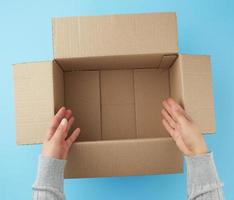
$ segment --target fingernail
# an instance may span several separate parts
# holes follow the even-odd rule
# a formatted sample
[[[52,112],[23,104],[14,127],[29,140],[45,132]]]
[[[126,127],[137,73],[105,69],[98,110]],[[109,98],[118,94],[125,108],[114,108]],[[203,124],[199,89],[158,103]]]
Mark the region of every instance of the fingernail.
[[[65,118],[63,118],[61,122],[61,126],[62,124],[63,126],[67,123],[67,119]]]

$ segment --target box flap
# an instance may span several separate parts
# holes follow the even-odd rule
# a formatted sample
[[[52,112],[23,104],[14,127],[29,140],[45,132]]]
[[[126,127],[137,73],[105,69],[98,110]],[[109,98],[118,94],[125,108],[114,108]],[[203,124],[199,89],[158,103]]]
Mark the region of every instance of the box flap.
[[[65,178],[97,177],[118,176],[143,175],[150,174],[178,173],[183,171],[183,157],[182,155],[171,138],[157,138],[153,139],[137,139],[108,141],[92,142],[81,142],[75,143],[72,147],[68,157],[68,160],[65,171]]]
[[[56,63],[51,61],[47,61],[43,62],[37,62],[31,63],[15,64],[13,69],[14,77],[15,104],[16,120],[16,140],[17,144],[27,144],[40,143],[42,142],[47,129],[49,123],[51,119],[54,114],[54,108],[59,108],[63,103],[63,88],[61,83],[62,75],[62,71]]]
[[[147,54],[164,53],[170,54],[171,53],[177,53],[178,49],[177,40],[177,34],[176,13],[146,13],[144,14],[131,14],[102,16],[85,16],[77,17],[55,18],[53,20],[53,42],[54,56],[56,59],[61,58],[68,58],[89,57],[102,56],[125,55]]]
[[[170,70],[170,75],[171,96],[183,105],[185,109],[188,113],[200,127],[203,133],[215,133],[215,122],[214,103],[212,89],[212,83],[211,64],[209,56],[197,55],[179,55],[179,57]]]

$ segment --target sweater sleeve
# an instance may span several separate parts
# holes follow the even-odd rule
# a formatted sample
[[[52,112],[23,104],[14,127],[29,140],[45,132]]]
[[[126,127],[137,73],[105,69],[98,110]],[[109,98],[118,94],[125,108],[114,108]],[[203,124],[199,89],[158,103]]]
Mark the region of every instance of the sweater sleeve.
[[[188,196],[188,200],[222,200],[224,199],[222,189],[223,184],[220,182],[215,165],[213,157],[213,153],[209,153],[205,154],[196,156],[185,156],[185,158],[187,165],[187,176]]]
[[[66,162],[66,160],[61,160],[48,157],[41,155],[39,157],[39,162],[38,166],[37,177],[35,182],[32,187],[33,191],[33,200],[64,200],[65,198],[63,190],[64,180],[64,170]]]

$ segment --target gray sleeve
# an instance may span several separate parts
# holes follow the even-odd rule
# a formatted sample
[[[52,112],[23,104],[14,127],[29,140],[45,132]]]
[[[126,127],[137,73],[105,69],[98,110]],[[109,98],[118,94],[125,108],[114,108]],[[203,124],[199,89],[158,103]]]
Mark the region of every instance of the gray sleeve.
[[[66,160],[62,160],[56,159],[53,158],[40,155],[39,158],[39,162],[38,166],[37,177],[35,182],[32,187],[33,191],[33,200],[64,200],[65,198],[63,191],[64,179],[64,170],[66,162]]]
[[[196,156],[185,156],[186,161],[187,165],[187,176],[188,196],[188,200],[223,200],[224,198],[222,188],[223,185],[219,179],[215,165],[213,157],[213,153],[209,153],[205,154]]]

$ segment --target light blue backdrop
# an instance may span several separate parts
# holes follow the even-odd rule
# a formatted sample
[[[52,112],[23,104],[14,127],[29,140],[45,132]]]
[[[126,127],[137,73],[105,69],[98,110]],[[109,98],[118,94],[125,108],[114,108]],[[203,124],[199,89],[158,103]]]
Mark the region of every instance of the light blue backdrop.
[[[27,61],[48,60],[52,58],[51,18],[57,16],[96,15],[120,13],[133,13],[163,11],[176,11],[178,17],[179,43],[180,53],[207,54],[212,55],[213,70],[213,80],[217,126],[217,134],[206,138],[210,148],[215,152],[215,159],[220,176],[225,185],[224,190],[227,199],[234,199],[234,152],[233,148],[234,140],[234,105],[234,34],[234,1],[216,0],[180,0],[174,1],[164,0],[121,0],[117,1],[105,0],[99,0],[67,1],[63,0],[55,1],[42,0],[38,1],[22,0],[20,1],[12,1],[0,2],[0,129],[0,199],[5,200],[22,200],[31,199],[31,186],[35,178],[38,155],[40,151],[40,145],[15,146],[15,137],[14,102],[13,93],[12,64]],[[163,200],[170,199],[186,199],[186,189],[185,174],[177,174],[175,175],[162,175],[115,178],[101,178],[69,180],[65,180],[65,190],[67,199],[91,200],[118,199],[155,199]]]

